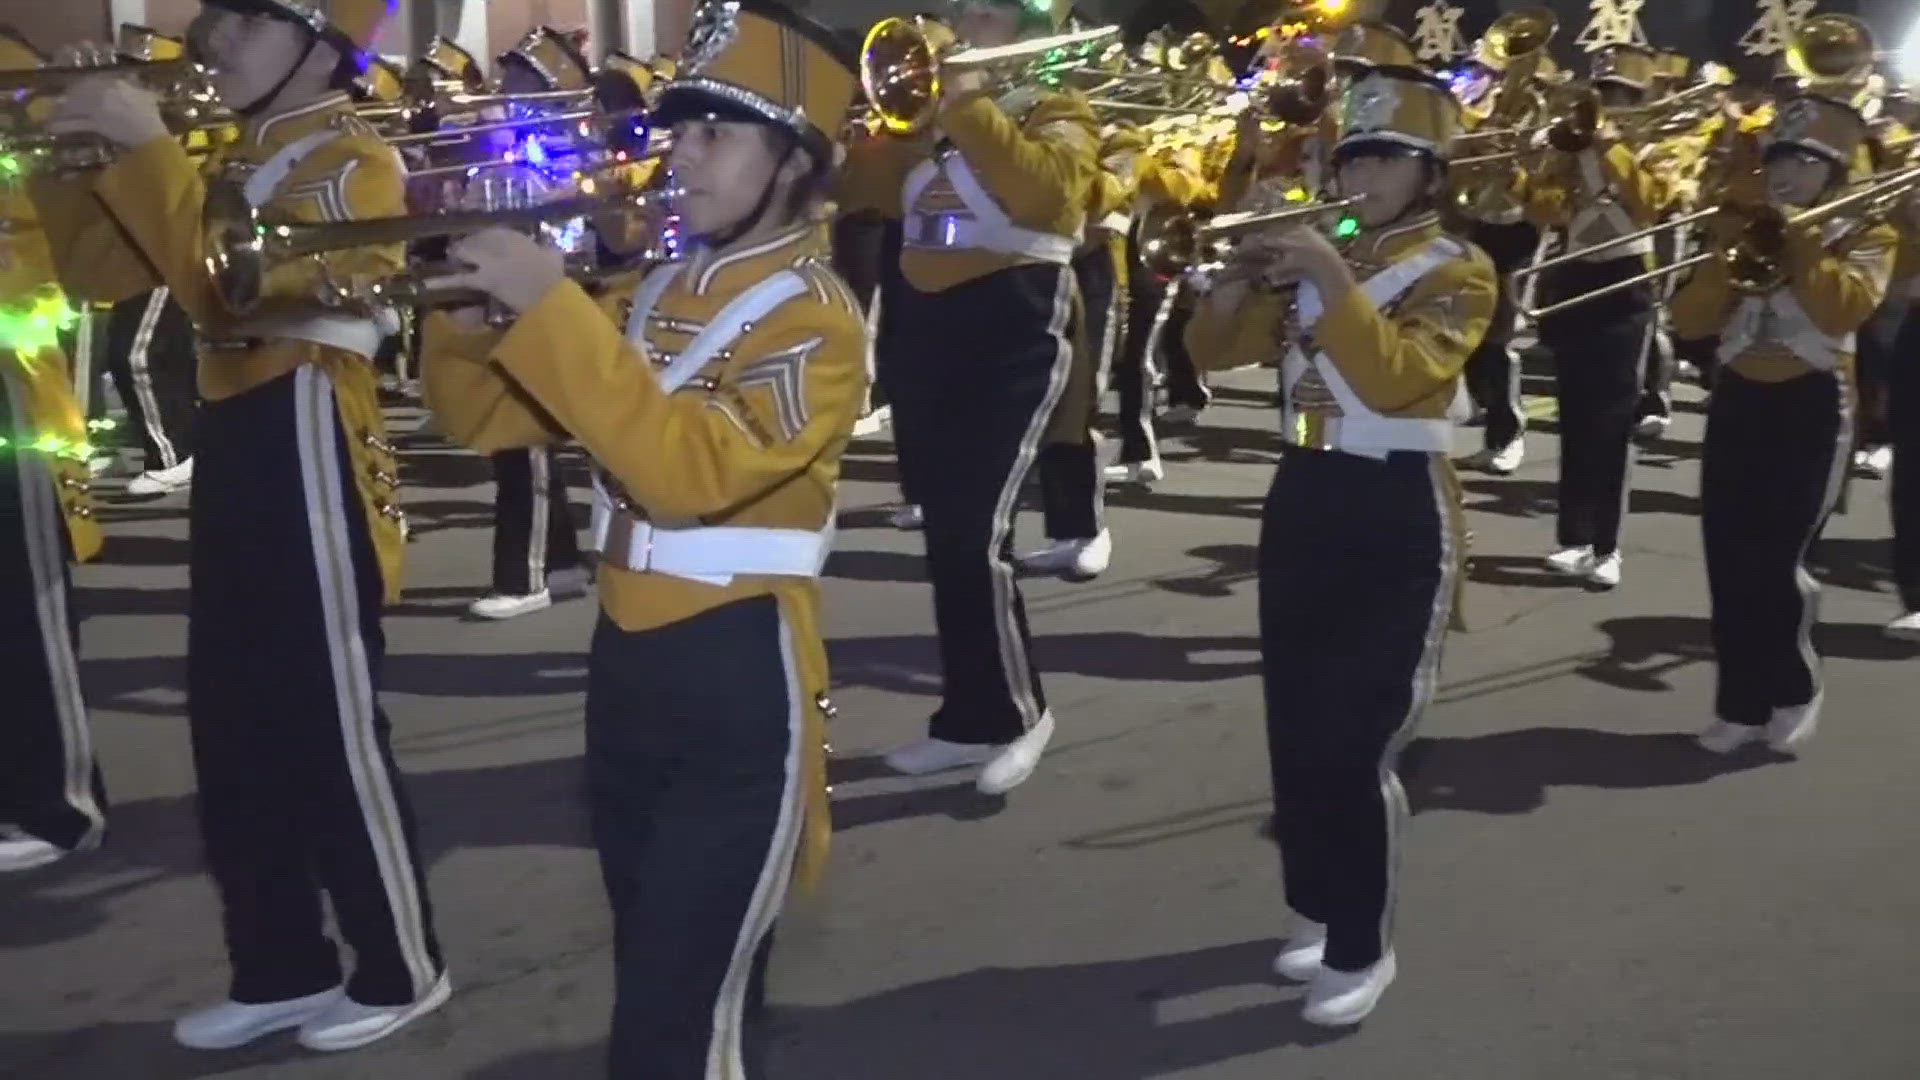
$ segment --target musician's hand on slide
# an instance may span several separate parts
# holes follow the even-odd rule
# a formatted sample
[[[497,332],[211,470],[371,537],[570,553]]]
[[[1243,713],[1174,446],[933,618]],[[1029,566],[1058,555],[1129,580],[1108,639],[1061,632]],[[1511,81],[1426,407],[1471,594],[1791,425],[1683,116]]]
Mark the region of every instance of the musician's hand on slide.
[[[471,267],[468,272],[451,276],[448,285],[472,288],[487,294],[518,315],[533,307],[556,285],[565,278],[565,260],[559,251],[542,245],[524,234],[503,228],[490,228],[460,239],[450,247],[449,254],[453,261]]]
[[[171,134],[161,115],[157,95],[124,79],[104,75],[85,79],[75,84],[59,99],[47,121],[47,130],[57,135],[86,134],[97,135],[123,148],[132,148]]]
[[[943,101],[951,101],[971,93],[984,89],[987,85],[985,70],[977,66],[942,74],[942,93]]]

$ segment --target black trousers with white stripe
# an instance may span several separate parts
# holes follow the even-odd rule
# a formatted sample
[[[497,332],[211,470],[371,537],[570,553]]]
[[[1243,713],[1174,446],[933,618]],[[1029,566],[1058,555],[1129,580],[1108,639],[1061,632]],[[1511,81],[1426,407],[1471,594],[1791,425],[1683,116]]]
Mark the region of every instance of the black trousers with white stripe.
[[[899,357],[893,385],[897,443],[904,471],[914,478],[925,517],[925,541],[943,669],[943,702],[932,718],[931,735],[950,742],[1005,744],[1038,722],[1046,706],[1037,671],[1032,663],[1026,614],[1011,562],[1012,526],[1020,492],[1068,375],[1072,349],[1067,335],[1073,284],[1068,267],[1038,264],[1012,267],[931,295],[904,287],[895,306],[901,325],[919,327],[912,351]]]
[[[1540,325],[1541,339],[1555,359],[1561,447],[1557,539],[1562,547],[1591,546],[1599,557],[1616,551],[1629,497],[1633,431],[1643,387],[1643,366],[1653,312],[1651,291],[1645,285],[1547,317]],[[1644,265],[1638,257],[1567,264],[1541,275],[1539,302],[1544,305],[1641,273]]]
[[[1154,422],[1154,392],[1155,360],[1170,314],[1166,285],[1140,265],[1137,241],[1130,234],[1128,248],[1131,268],[1124,321],[1111,376],[1118,395],[1117,424],[1120,442],[1117,463],[1134,464],[1159,458]]]
[[[1050,540],[1093,539],[1104,527],[1104,486],[1098,436],[1092,428],[1114,349],[1109,334],[1118,314],[1113,260],[1103,244],[1076,258],[1072,265],[1080,293],[1085,328],[1077,337],[1084,353],[1076,352],[1070,387],[1061,400],[1062,415],[1057,418],[1038,460],[1045,531]]]
[[[1710,402],[1702,474],[1702,526],[1717,666],[1716,714],[1726,722],[1750,725],[1766,724],[1774,708],[1807,704],[1820,690],[1820,675],[1810,632],[1818,617],[1818,584],[1805,567],[1806,555],[1837,499],[1852,447],[1853,410],[1837,377],[1815,372],[1781,383],[1761,383],[1722,368]]]
[[[548,446],[500,451],[491,455],[496,479],[496,492],[492,590],[499,595],[525,596],[547,588],[548,573],[580,567],[581,557],[557,446]]]
[[[309,365],[233,398],[208,403],[201,418],[191,521],[191,588],[188,654],[189,713],[206,858],[223,902],[234,1000],[257,1003],[297,997],[340,984],[336,946],[324,932],[323,895],[356,959],[347,990],[361,1004],[406,1004],[426,991],[442,969],[408,800],[389,745],[389,724],[376,699],[384,650],[381,579],[327,374]]]
[[[1525,425],[1521,393],[1522,374],[1520,362],[1510,345],[1516,326],[1517,304],[1512,272],[1532,259],[1540,244],[1540,229],[1525,221],[1508,225],[1475,223],[1470,238],[1487,253],[1499,276],[1496,308],[1484,339],[1469,357],[1465,371],[1468,392],[1485,414],[1484,447],[1499,451],[1524,435]]]
[[[193,427],[197,407],[195,334],[190,320],[164,286],[113,305],[107,324],[107,366],[143,452],[143,468],[149,470],[172,468],[193,455]]]
[[[102,834],[106,801],[92,747],[77,666],[78,626],[72,610],[66,532],[52,470],[42,454],[17,448],[30,439],[24,388],[0,372],[0,428],[9,446],[0,452],[0,642],[0,686],[6,687],[0,713],[0,823],[70,850],[94,846]],[[13,355],[0,350],[0,365],[17,363]]]
[[[592,641],[586,708],[586,763],[592,824],[614,920],[616,989],[608,1075],[615,1080],[743,1080],[764,1075],[763,983],[772,927],[780,911],[800,839],[802,709],[805,705],[786,622],[774,597],[757,597],[734,602],[673,624],[631,633],[602,614]]]
[[[1328,927],[1327,964],[1340,970],[1359,971],[1378,961],[1390,944],[1402,837],[1409,814],[1396,771],[1397,759],[1433,694],[1444,636],[1450,623],[1458,570],[1447,463],[1437,455],[1397,451],[1384,461],[1337,452],[1289,448],[1279,466],[1265,504],[1259,552],[1259,616],[1275,819],[1289,908]]]

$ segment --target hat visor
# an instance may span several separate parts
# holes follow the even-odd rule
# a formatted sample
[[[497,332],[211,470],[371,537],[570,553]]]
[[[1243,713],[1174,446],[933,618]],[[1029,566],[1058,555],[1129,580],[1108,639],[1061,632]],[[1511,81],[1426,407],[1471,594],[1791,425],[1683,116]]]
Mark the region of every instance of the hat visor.
[[[780,124],[777,120],[743,102],[722,96],[700,88],[669,84],[662,92],[650,118],[656,126],[668,126],[686,120],[701,119],[731,122],[751,122],[767,124]]]
[[[1349,135],[1338,142],[1334,151],[1336,157],[1368,152],[1401,155],[1423,154],[1439,157],[1437,149],[1431,141],[1393,131],[1372,131]]]

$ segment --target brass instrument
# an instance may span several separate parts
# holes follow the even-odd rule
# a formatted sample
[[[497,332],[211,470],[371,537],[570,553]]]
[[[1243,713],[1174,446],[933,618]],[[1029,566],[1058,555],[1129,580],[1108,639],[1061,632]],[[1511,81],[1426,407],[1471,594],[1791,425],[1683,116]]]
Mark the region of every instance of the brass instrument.
[[[1798,28],[1786,56],[1787,65],[1802,81],[1803,87],[1811,89],[1838,84],[1845,86],[1863,83],[1873,74],[1876,58],[1876,40],[1866,24],[1855,17],[1838,14],[1822,14],[1811,17]]]
[[[1817,223],[1859,207],[1863,220],[1870,221],[1891,211],[1900,201],[1920,187],[1920,165],[1869,178],[1849,194],[1789,216],[1770,204],[1727,203],[1689,218],[1730,215],[1742,218],[1742,227],[1731,241],[1717,243],[1713,250],[1677,262],[1538,309],[1527,309],[1524,316],[1535,321],[1597,299],[1688,271],[1715,259],[1726,265],[1733,290],[1746,295],[1763,295],[1784,287],[1789,277],[1785,264],[1787,228]],[[1677,227],[1677,221],[1662,228]]]
[[[1569,141],[1581,134],[1579,125],[1589,118],[1589,109],[1580,101],[1565,105],[1557,117],[1548,93],[1552,86],[1541,77],[1548,60],[1547,48],[1559,29],[1557,16],[1544,8],[1529,8],[1500,15],[1482,37],[1489,57],[1504,64],[1504,74],[1491,92],[1492,101],[1480,127],[1457,138],[1455,147],[1488,145],[1487,152],[1455,158],[1449,167],[1455,203],[1469,218],[1498,223],[1515,221],[1522,211],[1512,194],[1516,164],[1543,125],[1562,124],[1562,141]],[[1597,114],[1597,98],[1591,111]]]
[[[1088,102],[1097,112],[1147,112],[1165,115],[1181,115],[1217,111],[1222,115],[1237,114],[1242,108],[1259,120],[1306,126],[1318,123],[1332,103],[1336,75],[1329,52],[1302,39],[1282,45],[1271,67],[1249,86],[1201,84],[1184,105],[1158,104],[1109,98],[1093,98]]]
[[[1450,164],[1456,168],[1514,161],[1538,149],[1548,148],[1566,153],[1579,153],[1591,147],[1598,136],[1603,116],[1599,95],[1591,87],[1577,83],[1553,90],[1548,98],[1554,117],[1527,137],[1527,147],[1453,159]]]
[[[1168,208],[1157,214],[1151,213],[1140,223],[1139,238],[1142,265],[1157,276],[1168,280],[1189,272],[1214,275],[1235,269],[1236,242],[1250,235],[1277,225],[1338,213],[1360,204],[1361,195],[1333,200],[1304,202],[1279,209],[1222,214],[1203,221],[1183,209]]]
[[[209,188],[202,221],[206,272],[229,315],[239,320],[259,309],[262,283],[270,269],[289,261],[328,252],[461,235],[492,227],[524,228],[641,207],[679,196],[679,190],[638,191],[623,187],[569,197],[534,206],[366,219],[320,224],[265,223],[237,185],[216,183]],[[429,305],[471,301],[471,294],[450,286],[445,279],[457,270],[420,268],[372,283],[336,285],[328,302],[344,306]]]
[[[897,134],[915,133],[929,124],[941,100],[942,74],[964,69],[989,68],[1003,72],[1007,83],[1055,76],[1098,59],[1094,51],[1119,34],[1118,27],[1111,26],[1044,37],[988,48],[955,48],[950,34],[935,23],[889,16],[873,25],[866,35],[860,55],[860,76],[874,118],[887,130]]]
[[[46,67],[0,72],[0,154],[27,159],[20,163],[23,172],[84,170],[109,164],[117,154],[116,146],[92,134],[52,134],[34,115],[34,103],[64,92],[80,82],[97,77],[130,79],[158,95],[161,118],[170,132],[182,139],[199,132],[231,127],[237,120],[220,102],[200,65],[185,57],[159,61],[128,61],[106,64]]]

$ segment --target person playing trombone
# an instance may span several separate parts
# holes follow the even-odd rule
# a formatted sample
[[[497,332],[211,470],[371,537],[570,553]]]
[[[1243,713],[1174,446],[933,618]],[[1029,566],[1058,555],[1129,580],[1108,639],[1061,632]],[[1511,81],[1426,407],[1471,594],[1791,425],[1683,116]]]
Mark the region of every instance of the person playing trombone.
[[[1709,228],[1724,256],[1707,262],[1673,299],[1674,328],[1685,338],[1718,334],[1720,362],[1708,415],[1702,475],[1702,524],[1716,661],[1715,719],[1698,738],[1703,747],[1722,754],[1761,739],[1778,751],[1795,751],[1814,733],[1825,697],[1810,632],[1817,619],[1818,585],[1805,566],[1806,554],[1836,502],[1851,452],[1858,397],[1854,361],[1856,333],[1883,300],[1895,255],[1895,231],[1861,208],[1796,221],[1793,215],[1835,200],[1855,173],[1868,127],[1855,108],[1830,98],[1804,93],[1779,107],[1765,151],[1763,205],[1731,203]]]
[[[928,737],[896,748],[885,759],[895,771],[915,775],[977,765],[980,790],[1002,794],[1030,777],[1055,727],[1031,653],[1026,614],[1011,559],[1012,524],[1018,498],[1071,370],[1077,293],[1071,264],[1098,164],[1098,126],[1083,96],[1031,77],[996,89],[982,66],[942,71],[942,96],[893,126],[904,133],[855,140],[841,187],[843,212],[869,208],[903,219],[902,286],[889,300],[890,343],[902,357],[890,377],[901,467],[919,489],[942,664],[942,703],[931,718]],[[1049,14],[1016,0],[967,0],[956,9],[958,37],[973,48],[1033,44],[1029,64],[1047,51],[1032,39],[1050,28]]]
[[[1618,585],[1623,570],[1618,538],[1627,507],[1632,438],[1654,305],[1652,286],[1644,284],[1539,320],[1540,338],[1554,356],[1561,442],[1556,551],[1545,558],[1547,569],[1605,589]],[[1559,230],[1570,258],[1542,272],[1537,295],[1543,304],[1604,287],[1644,273],[1653,250],[1651,238],[1609,243],[1655,223],[1667,199],[1664,187],[1604,118],[1604,110],[1639,104],[1653,76],[1654,54],[1643,46],[1616,44],[1594,54],[1592,87],[1602,111],[1597,130],[1584,148],[1564,145],[1544,150],[1547,163],[1523,179],[1528,218],[1541,227]]]
[[[403,266],[398,245],[363,247],[273,269],[262,286],[267,314],[235,317],[205,270],[207,181],[166,124],[156,96],[124,80],[107,76],[76,84],[55,106],[49,129],[64,138],[106,140],[119,160],[77,181],[47,173],[32,184],[63,284],[72,295],[112,301],[166,284],[203,335],[191,526],[187,684],[201,832],[223,909],[231,976],[226,1000],[179,1018],[173,1036],[189,1048],[228,1049],[290,1027],[311,1050],[345,1050],[385,1037],[447,1001],[450,989],[432,924],[411,810],[377,696],[384,649],[381,605],[399,597],[403,536],[394,450],[385,435],[372,362],[384,332],[374,315],[326,308],[315,298],[326,284],[394,274]],[[346,90],[363,68],[390,6],[385,0],[209,0],[188,32],[193,56],[210,66],[218,97],[244,121],[240,141],[225,154],[218,179],[270,220],[316,222],[404,214],[402,168],[393,150],[355,114]],[[355,958],[347,978],[325,924],[328,906]]]
[[[1396,974],[1391,928],[1396,906],[1399,847],[1409,811],[1394,767],[1432,695],[1465,559],[1461,498],[1449,457],[1454,419],[1464,411],[1463,369],[1496,308],[1495,270],[1483,252],[1442,232],[1437,212],[1447,192],[1446,157],[1460,125],[1458,103],[1444,83],[1416,67],[1381,66],[1360,78],[1348,94],[1332,165],[1338,192],[1359,200],[1342,232],[1358,231],[1343,250],[1298,221],[1246,242],[1228,268],[1236,278],[1216,287],[1194,316],[1204,357],[1240,353],[1223,343],[1242,335],[1284,350],[1282,436],[1289,443],[1267,498],[1261,529],[1259,614],[1276,828],[1293,927],[1275,965],[1283,976],[1310,981],[1303,1016],[1314,1024],[1353,1025],[1368,1015]],[[1297,290],[1292,316],[1274,290]]]

